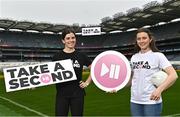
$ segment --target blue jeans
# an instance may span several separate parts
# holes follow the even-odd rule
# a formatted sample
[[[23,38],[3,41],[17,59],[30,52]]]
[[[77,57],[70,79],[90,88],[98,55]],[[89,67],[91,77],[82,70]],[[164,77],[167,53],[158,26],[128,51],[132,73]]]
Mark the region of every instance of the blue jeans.
[[[161,116],[162,108],[162,103],[154,104],[140,104],[132,103],[131,101],[131,115],[134,116]]]

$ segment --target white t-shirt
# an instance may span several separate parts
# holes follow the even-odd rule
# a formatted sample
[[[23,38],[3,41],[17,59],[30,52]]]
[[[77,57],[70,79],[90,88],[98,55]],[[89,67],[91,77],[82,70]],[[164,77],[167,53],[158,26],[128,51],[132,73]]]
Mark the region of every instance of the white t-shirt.
[[[136,54],[132,56],[131,60],[131,64],[133,73],[131,91],[131,102],[141,104],[154,104],[163,102],[161,97],[160,100],[156,101],[152,100],[150,100],[150,97],[152,93],[155,89],[155,87],[151,82],[150,80],[152,75],[162,69],[164,69],[171,65],[171,64],[167,59],[164,54],[163,54],[159,52],[152,52],[151,50],[145,53],[136,53]]]

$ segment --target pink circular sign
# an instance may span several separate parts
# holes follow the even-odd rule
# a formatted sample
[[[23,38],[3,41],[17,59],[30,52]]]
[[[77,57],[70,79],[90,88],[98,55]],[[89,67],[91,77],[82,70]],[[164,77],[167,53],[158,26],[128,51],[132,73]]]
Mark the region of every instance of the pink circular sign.
[[[101,90],[108,91],[116,90],[117,91],[123,88],[128,82],[130,78],[131,72],[130,64],[127,58],[122,54],[116,51],[105,51],[97,56],[94,60],[91,67],[91,75],[92,79],[96,86],[100,88]]]

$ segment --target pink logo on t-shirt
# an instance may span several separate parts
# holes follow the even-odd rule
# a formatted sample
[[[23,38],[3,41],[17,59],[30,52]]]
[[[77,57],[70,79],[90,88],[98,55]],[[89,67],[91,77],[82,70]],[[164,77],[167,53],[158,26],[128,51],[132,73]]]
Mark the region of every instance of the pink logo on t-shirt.
[[[92,79],[96,85],[96,86],[105,91],[119,90],[123,88],[128,82],[130,78],[131,70],[130,71],[130,66],[129,62],[125,56],[120,53],[116,51],[105,51],[97,56],[94,60],[91,67],[91,75]]]

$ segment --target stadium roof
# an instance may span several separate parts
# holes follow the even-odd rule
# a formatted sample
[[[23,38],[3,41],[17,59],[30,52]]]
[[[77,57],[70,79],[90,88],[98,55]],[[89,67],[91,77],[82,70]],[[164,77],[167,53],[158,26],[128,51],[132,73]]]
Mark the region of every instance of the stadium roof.
[[[148,25],[154,25],[160,22],[168,22],[174,19],[180,18],[180,1],[178,0],[166,0],[162,3],[161,4],[156,1],[153,1],[147,4],[145,4],[143,9],[137,8],[132,8],[127,11],[127,14],[119,13],[120,14],[115,14],[113,18],[108,18],[103,22],[101,23],[102,29],[106,32],[108,32],[116,30],[120,30],[124,31],[133,28],[139,28]]]
[[[139,28],[148,25],[154,25],[161,22],[168,22],[175,19],[180,18],[180,1],[178,0],[164,0],[164,2],[162,3],[158,3],[157,1],[153,1],[149,3],[145,4],[143,9],[137,8],[139,7],[129,9],[126,14],[122,13],[122,12],[114,14],[113,18],[109,17],[106,17],[102,19],[102,23],[98,25],[98,26],[102,27],[102,31],[105,32],[109,32],[118,30],[123,31],[125,31],[132,28]],[[68,26],[70,25],[60,24],[40,23],[31,22],[27,21],[18,21],[7,19],[0,19],[0,28],[7,30],[16,29],[24,31],[32,30],[40,32],[47,32],[60,33],[64,27]],[[81,32],[81,28],[86,27],[90,27],[88,26],[80,26],[77,24],[75,24],[71,26],[74,27],[74,28],[76,32]]]

